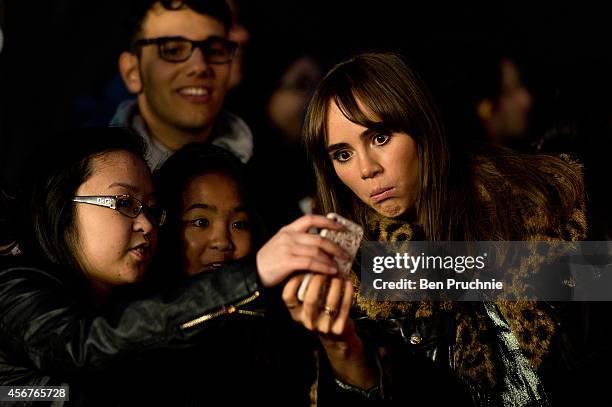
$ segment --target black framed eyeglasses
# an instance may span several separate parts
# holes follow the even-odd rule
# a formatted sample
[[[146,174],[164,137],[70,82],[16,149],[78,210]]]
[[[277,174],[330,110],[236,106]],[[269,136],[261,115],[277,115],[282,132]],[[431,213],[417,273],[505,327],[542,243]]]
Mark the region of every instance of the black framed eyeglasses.
[[[135,218],[143,211],[145,215],[155,226],[160,226],[165,223],[166,213],[164,209],[156,206],[149,206],[143,203],[139,200],[129,195],[116,195],[114,196],[76,196],[71,200],[76,203],[82,203],[105,207],[118,211],[121,214],[130,218]]]
[[[141,39],[134,42],[133,47],[137,48],[148,45],[156,44],[158,48],[158,53],[161,59],[171,62],[182,62],[188,60],[196,47],[200,49],[207,63],[216,64],[222,64],[229,63],[233,58],[239,43],[220,37],[212,36],[204,40],[196,41],[191,40],[178,36],[172,37],[162,37],[145,39]]]

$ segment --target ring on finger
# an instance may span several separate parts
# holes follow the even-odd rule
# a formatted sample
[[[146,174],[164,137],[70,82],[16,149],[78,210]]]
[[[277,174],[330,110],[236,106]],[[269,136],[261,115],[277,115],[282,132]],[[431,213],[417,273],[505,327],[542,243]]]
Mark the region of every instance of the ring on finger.
[[[298,307],[300,304],[297,302],[293,303],[286,303],[286,307],[289,309],[293,309]]]
[[[329,316],[329,317],[334,318],[336,315],[337,311],[333,308],[329,306],[325,306],[323,310],[323,312]]]

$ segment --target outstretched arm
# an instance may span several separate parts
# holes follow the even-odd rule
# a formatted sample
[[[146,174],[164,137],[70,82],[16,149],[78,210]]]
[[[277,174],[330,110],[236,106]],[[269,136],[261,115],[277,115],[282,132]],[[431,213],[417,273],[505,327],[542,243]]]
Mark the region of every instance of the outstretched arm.
[[[285,227],[266,244],[257,255],[256,265],[238,261],[212,273],[202,273],[186,279],[178,289],[127,303],[114,312],[96,315],[83,309],[83,305],[75,299],[74,286],[70,286],[52,273],[34,268],[13,268],[0,271],[0,345],[7,355],[27,361],[43,372],[74,376],[84,369],[98,370],[129,357],[137,356],[147,350],[187,346],[196,333],[209,328],[208,321],[236,313],[259,296],[260,286],[269,287],[279,283],[296,270],[331,273],[336,273],[329,255],[339,254],[340,248],[305,232],[312,227],[339,227],[322,216],[306,216]]]

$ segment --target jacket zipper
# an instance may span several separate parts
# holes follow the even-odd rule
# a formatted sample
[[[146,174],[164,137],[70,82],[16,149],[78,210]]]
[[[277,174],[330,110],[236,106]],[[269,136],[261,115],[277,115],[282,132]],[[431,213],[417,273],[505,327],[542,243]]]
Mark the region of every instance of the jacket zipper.
[[[266,313],[259,311],[246,310],[238,309],[237,312],[238,314],[245,315],[256,316],[260,317],[264,317]]]
[[[195,319],[180,325],[180,329],[184,330],[185,329],[191,328],[202,323],[226,314],[228,315],[237,312],[241,314],[252,315],[258,315],[261,314],[253,311],[244,310],[240,310],[237,308],[249,303],[253,301],[260,296],[260,291],[255,291],[254,293],[245,299],[233,304],[227,305],[216,311],[211,313],[205,314]]]

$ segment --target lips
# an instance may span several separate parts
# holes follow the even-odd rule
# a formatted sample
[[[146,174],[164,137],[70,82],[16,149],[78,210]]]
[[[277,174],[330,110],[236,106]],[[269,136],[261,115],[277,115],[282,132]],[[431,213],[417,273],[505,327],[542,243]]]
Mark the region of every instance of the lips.
[[[218,269],[222,267],[224,263],[224,261],[215,261],[217,262],[213,262],[205,264],[202,269],[203,272],[213,271]]]
[[[392,197],[395,192],[395,187],[392,186],[388,187],[377,188],[372,191],[370,195],[370,199],[375,203],[377,203],[382,202],[382,201]]]
[[[138,261],[148,261],[151,257],[151,249],[149,243],[142,243],[133,247],[128,250]]]
[[[179,92],[180,94],[188,96],[200,96],[209,95],[211,92],[209,88],[205,87],[199,87],[193,86],[195,87],[188,87],[180,89]]]
[[[203,103],[209,102],[212,94],[212,88],[205,86],[187,86],[178,89],[177,92],[180,96],[192,102]]]

